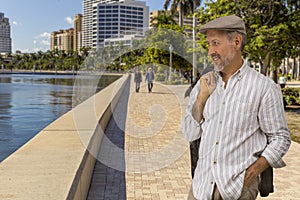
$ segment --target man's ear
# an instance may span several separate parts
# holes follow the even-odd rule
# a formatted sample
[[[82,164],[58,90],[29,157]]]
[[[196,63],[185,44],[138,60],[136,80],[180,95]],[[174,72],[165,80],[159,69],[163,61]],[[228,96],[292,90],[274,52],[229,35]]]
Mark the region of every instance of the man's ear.
[[[234,39],[234,43],[238,50],[239,49],[240,49],[242,42],[242,36],[240,34],[236,34],[235,38]]]

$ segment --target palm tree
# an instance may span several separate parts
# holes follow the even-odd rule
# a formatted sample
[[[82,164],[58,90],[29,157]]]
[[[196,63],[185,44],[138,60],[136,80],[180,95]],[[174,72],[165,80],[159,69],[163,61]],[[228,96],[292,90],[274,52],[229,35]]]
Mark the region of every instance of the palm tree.
[[[157,16],[152,18],[151,21],[150,21],[153,27],[159,27],[161,25],[176,24],[176,22],[173,17],[173,15],[169,12],[164,10]]]
[[[183,25],[183,20],[184,16],[186,16],[190,14],[193,14],[196,8],[197,7],[201,4],[201,0],[166,0],[164,5],[164,9],[167,10],[171,4],[171,9],[170,9],[172,14],[176,13],[178,10],[179,24],[181,28]]]

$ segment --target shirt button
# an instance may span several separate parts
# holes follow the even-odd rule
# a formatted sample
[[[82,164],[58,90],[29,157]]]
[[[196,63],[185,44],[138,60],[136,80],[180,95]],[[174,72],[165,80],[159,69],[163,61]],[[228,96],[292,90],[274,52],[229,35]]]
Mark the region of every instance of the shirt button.
[[[216,161],[214,161],[214,164],[216,164]]]
[[[220,124],[222,124],[222,121],[220,121]]]
[[[211,184],[213,184],[213,181],[211,181]]]
[[[216,142],[216,145],[220,144],[218,143],[220,142]]]

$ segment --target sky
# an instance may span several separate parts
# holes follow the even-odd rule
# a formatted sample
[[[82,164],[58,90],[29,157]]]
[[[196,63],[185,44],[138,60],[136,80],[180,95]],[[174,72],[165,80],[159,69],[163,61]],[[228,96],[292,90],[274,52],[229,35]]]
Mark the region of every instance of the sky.
[[[0,0],[0,12],[4,13],[4,16],[8,18],[11,26],[12,47],[12,51],[20,50],[21,52],[26,53],[41,51],[46,51],[50,49],[50,38],[51,32],[63,29],[67,29],[73,27],[73,20],[75,15],[79,13],[83,14],[82,5],[83,0]],[[165,0],[141,0],[146,2],[147,7],[149,5],[150,11],[155,10],[162,9]]]

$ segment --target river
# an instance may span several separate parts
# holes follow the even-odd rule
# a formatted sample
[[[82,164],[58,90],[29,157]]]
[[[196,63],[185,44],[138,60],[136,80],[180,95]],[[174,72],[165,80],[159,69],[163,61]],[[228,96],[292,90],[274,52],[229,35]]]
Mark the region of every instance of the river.
[[[75,84],[79,76],[69,75],[48,75],[26,74],[0,74],[0,162],[2,161],[36,135],[41,130],[56,119],[71,109],[74,104],[74,95],[78,90],[82,90],[81,86]],[[104,87],[120,77],[116,75],[108,75],[101,78],[94,93],[98,92]],[[76,98],[75,104],[77,104],[88,98],[88,96],[79,98]],[[83,79],[87,81],[80,81],[89,83],[89,76],[85,76]]]

